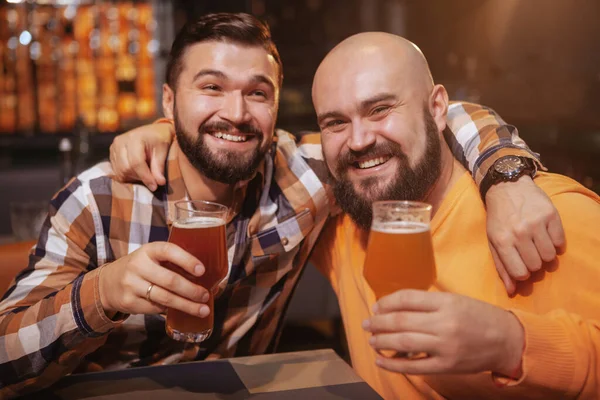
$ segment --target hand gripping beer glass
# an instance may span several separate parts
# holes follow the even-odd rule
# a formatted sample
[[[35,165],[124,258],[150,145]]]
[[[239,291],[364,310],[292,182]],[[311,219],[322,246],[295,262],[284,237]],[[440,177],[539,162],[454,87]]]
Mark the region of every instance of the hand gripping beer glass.
[[[378,299],[401,289],[417,289],[426,290],[436,281],[436,271],[430,229],[431,205],[425,203],[409,201],[382,201],[373,203],[373,216],[364,269],[364,276]]]
[[[214,294],[220,282],[227,276],[228,268],[227,248],[225,230],[228,212],[228,208],[220,204],[203,201],[180,201],[175,203],[175,216],[168,241],[177,245],[200,260],[205,265],[205,273],[200,277],[196,277],[179,268],[172,265],[168,266],[190,281],[207,289],[210,295],[207,305],[210,309],[210,314],[203,318],[191,315],[175,309],[167,309],[166,331],[170,337],[178,341],[193,342],[200,342],[208,338],[212,333],[214,321]]]

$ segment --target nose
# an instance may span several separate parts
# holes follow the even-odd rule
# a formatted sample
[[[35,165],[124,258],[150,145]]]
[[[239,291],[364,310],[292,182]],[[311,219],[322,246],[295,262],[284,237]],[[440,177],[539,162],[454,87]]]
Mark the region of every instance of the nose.
[[[244,96],[239,92],[228,93],[225,97],[223,105],[220,111],[219,116],[223,119],[235,125],[247,122],[251,119]]]
[[[352,130],[347,142],[347,145],[349,149],[355,152],[362,152],[369,149],[375,144],[376,140],[376,136],[373,130],[369,128],[368,124],[366,124],[361,121],[354,121],[352,125]]]

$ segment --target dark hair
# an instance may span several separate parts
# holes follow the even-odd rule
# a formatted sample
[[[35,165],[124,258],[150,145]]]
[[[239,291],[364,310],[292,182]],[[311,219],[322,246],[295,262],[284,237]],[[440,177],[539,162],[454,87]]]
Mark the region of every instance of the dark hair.
[[[169,56],[166,73],[166,81],[172,90],[176,90],[176,84],[183,67],[182,59],[187,48],[197,43],[208,41],[221,41],[252,46],[261,46],[274,58],[279,68],[279,85],[281,86],[283,75],[282,63],[277,49],[271,38],[271,34],[269,26],[255,17],[245,13],[211,13],[203,16],[196,20],[186,23],[177,35],[173,43]]]

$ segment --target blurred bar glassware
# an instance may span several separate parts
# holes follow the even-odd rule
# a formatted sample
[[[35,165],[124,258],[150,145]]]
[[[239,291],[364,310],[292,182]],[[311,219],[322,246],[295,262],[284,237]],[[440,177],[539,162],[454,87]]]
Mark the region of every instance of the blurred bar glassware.
[[[219,284],[228,274],[228,257],[225,230],[228,212],[228,207],[219,204],[205,201],[180,201],[175,203],[175,217],[168,241],[174,243],[200,260],[205,265],[205,273],[200,277],[195,277],[179,268],[172,265],[167,266],[191,281],[209,290],[210,296],[207,304],[210,309],[210,314],[204,318],[173,309],[167,309],[166,331],[171,338],[180,341],[196,343],[206,340],[212,333],[214,321],[214,295]]]
[[[436,270],[430,230],[431,205],[425,203],[410,201],[381,201],[373,203],[373,217],[363,274],[378,299],[401,289],[415,289],[426,290],[436,281]]]

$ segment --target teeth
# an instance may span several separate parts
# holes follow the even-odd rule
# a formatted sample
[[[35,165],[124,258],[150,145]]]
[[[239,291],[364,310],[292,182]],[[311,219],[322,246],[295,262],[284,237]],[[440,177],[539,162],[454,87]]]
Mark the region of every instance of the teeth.
[[[237,142],[243,142],[248,140],[248,136],[233,135],[221,132],[217,132],[212,134],[214,137],[230,141]]]
[[[358,164],[359,168],[363,169],[370,168],[380,165],[389,160],[389,157],[380,157],[378,158],[372,159],[367,161],[359,162]]]

